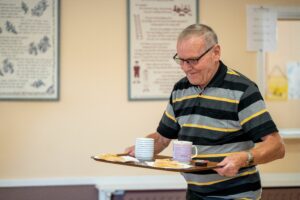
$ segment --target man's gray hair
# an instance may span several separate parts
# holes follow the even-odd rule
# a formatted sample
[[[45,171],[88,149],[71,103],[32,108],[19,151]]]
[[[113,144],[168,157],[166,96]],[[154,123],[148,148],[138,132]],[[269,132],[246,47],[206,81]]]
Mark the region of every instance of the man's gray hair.
[[[216,34],[212,28],[206,25],[202,24],[193,24],[184,29],[179,35],[178,37],[178,41],[180,41],[187,38],[195,36],[204,37],[205,44],[207,48],[211,47],[213,45],[218,43],[218,39]]]

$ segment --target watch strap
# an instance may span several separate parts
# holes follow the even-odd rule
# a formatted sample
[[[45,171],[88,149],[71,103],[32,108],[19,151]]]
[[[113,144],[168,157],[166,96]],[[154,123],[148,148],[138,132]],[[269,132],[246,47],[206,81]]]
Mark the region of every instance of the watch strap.
[[[247,152],[247,165],[250,166],[254,164],[254,157],[251,151],[247,151],[246,154]]]

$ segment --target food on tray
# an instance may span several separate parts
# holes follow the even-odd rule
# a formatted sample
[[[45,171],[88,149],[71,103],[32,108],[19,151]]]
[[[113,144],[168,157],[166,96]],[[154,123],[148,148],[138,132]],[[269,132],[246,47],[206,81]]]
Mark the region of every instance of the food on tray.
[[[102,154],[98,156],[99,158],[104,160],[116,162],[125,162],[126,160],[122,157],[115,154]]]
[[[156,159],[153,166],[155,167],[166,168],[183,168],[184,166],[183,164],[177,161],[176,161],[169,159]]]
[[[198,166],[207,167],[208,163],[208,160],[194,160],[193,162],[195,166]]]

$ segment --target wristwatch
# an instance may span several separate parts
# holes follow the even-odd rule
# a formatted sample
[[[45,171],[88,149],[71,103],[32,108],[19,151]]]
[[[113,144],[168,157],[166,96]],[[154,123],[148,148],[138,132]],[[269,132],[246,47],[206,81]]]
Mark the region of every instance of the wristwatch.
[[[246,151],[247,155],[247,166],[250,166],[254,164],[254,158],[252,152],[249,150],[250,151]]]

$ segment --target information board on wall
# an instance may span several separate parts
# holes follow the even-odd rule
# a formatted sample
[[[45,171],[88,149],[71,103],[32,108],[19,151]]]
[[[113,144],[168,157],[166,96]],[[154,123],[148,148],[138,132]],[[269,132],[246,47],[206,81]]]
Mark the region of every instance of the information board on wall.
[[[59,0],[0,0],[0,89],[0,100],[58,100],[58,64],[58,22]]]
[[[129,100],[156,99],[168,99],[173,86],[180,78],[185,77],[179,66],[172,58],[176,52],[176,41],[179,33],[189,25],[197,23],[198,19],[198,0],[128,0],[128,48]]]
[[[262,6],[256,5],[247,5],[247,50],[250,51],[274,51],[276,48],[276,30],[277,14],[275,9],[271,7]]]

